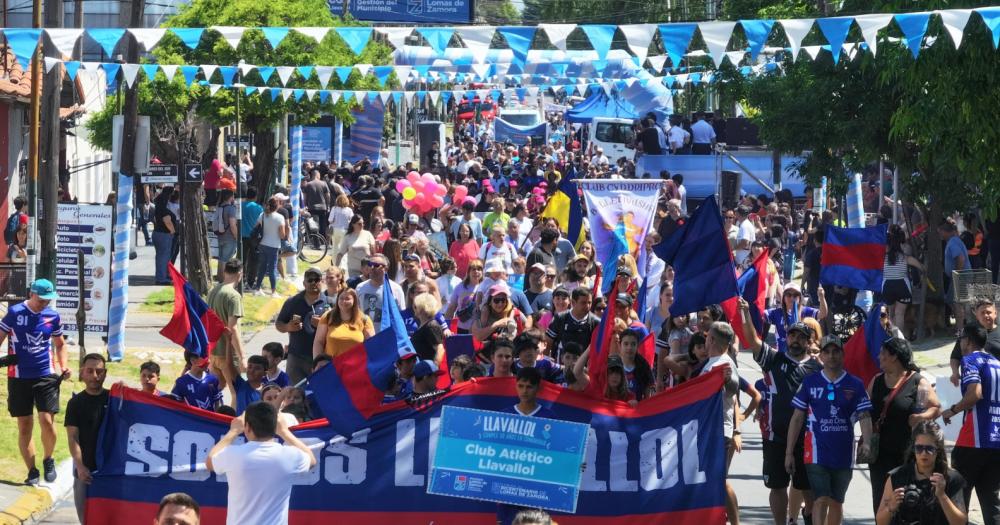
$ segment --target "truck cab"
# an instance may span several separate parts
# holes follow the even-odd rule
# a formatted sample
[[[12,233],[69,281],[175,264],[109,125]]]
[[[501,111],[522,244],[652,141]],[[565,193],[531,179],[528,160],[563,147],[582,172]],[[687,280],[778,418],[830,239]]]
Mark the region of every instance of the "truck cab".
[[[622,157],[634,158],[634,147],[635,133],[633,127],[633,121],[629,119],[602,117],[595,117],[589,125],[589,141],[596,147],[601,147],[612,164]]]

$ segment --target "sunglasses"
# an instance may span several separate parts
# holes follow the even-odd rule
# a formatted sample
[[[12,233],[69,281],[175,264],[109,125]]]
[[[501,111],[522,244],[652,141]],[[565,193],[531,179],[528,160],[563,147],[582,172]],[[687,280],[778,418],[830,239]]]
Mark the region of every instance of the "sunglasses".
[[[916,455],[917,454],[921,454],[934,455],[937,451],[937,447],[933,445],[925,445],[915,444],[913,448]]]
[[[503,296],[496,296],[498,297],[493,297],[491,300],[492,303],[497,304],[502,304],[507,302],[507,297]]]
[[[385,264],[374,262],[369,262],[368,265],[371,268],[380,268],[380,267],[384,268],[385,266]]]
[[[303,282],[310,283],[317,283],[321,282],[322,279],[318,278],[308,278]]]
[[[546,278],[555,278],[556,276],[556,274],[546,274]]]

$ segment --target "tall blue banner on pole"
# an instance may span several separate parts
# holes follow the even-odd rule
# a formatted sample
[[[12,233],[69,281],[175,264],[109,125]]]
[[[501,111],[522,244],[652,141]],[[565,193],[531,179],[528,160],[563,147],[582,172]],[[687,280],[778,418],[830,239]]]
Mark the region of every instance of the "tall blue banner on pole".
[[[291,183],[289,191],[289,196],[292,210],[290,230],[288,238],[291,245],[294,248],[298,246],[298,239],[300,215],[299,211],[301,198],[302,165],[303,161],[302,155],[303,151],[303,126],[294,126],[291,131],[290,149],[291,175]]]
[[[579,465],[564,474],[578,475],[580,495],[575,514],[555,513],[555,519],[562,525],[603,524],[705,525],[725,522],[725,457],[722,430],[722,370],[689,381],[669,392],[647,399],[634,408],[622,402],[602,401],[543,382],[538,399],[558,420],[587,425],[584,458],[586,469],[580,474]],[[513,378],[487,378],[457,385],[436,398],[412,406],[403,400],[383,407],[370,419],[370,425],[346,437],[337,435],[325,420],[311,421],[292,430],[317,454],[318,465],[292,482],[289,523],[294,525],[340,523],[383,525],[434,523],[438,525],[484,525],[496,523],[497,503],[428,494],[427,487],[440,435],[442,409],[447,406],[507,413],[518,402]],[[99,442],[98,467],[88,488],[87,523],[126,525],[148,522],[163,495],[179,491],[194,495],[201,505],[202,524],[220,524],[225,522],[228,489],[226,481],[204,467],[208,451],[229,429],[229,418],[116,385],[112,390]]]

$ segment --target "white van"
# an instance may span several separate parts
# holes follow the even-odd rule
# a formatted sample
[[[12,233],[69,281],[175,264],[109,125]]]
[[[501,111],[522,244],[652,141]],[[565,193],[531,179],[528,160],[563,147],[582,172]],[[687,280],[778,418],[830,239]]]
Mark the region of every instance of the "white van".
[[[613,165],[621,157],[632,159],[635,154],[633,148],[634,138],[633,121],[628,119],[601,117],[594,117],[589,127],[589,141],[596,147],[602,148],[604,153]]]

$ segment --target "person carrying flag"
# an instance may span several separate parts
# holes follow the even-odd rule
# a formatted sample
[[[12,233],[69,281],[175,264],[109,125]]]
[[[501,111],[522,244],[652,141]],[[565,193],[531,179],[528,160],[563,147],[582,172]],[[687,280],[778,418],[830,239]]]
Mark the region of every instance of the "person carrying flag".
[[[793,450],[796,463],[793,475],[789,475],[785,467],[784,458],[789,425],[794,411],[792,401],[804,378],[820,370],[823,366],[808,351],[812,330],[802,322],[791,325],[787,330],[788,352],[779,352],[760,340],[749,313],[750,304],[741,297],[738,303],[746,341],[764,375],[763,412],[767,414],[767,434],[763,433],[763,477],[765,486],[770,490],[769,502],[775,525],[788,525],[789,484],[792,491],[801,491],[806,503],[805,520],[811,517],[813,498],[803,459],[803,444],[801,432],[797,435]]]

